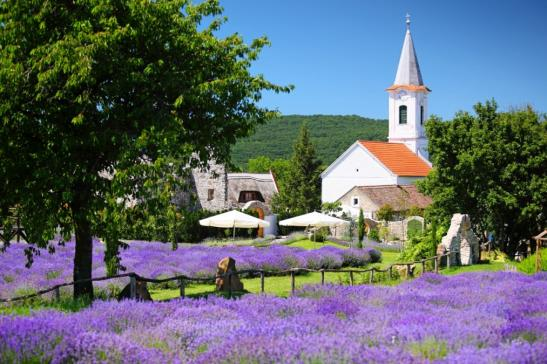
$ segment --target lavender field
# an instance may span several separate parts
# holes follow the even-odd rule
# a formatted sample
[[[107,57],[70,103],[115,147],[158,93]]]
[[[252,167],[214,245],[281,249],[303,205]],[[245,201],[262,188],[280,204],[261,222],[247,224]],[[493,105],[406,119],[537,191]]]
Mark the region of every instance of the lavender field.
[[[413,281],[393,287],[377,286],[309,286],[287,299],[264,295],[247,295],[234,301],[213,297],[198,300],[185,299],[159,303],[111,302],[96,302],[92,307],[70,314],[53,311],[37,311],[28,316],[0,316],[0,363],[28,361],[60,363],[70,362],[165,363],[269,363],[278,362],[301,363],[356,363],[371,362],[394,363],[545,363],[547,349],[547,273],[528,276],[517,273],[498,272],[494,273],[471,273],[450,277],[427,274]]]
[[[181,247],[175,251],[171,250],[171,245],[157,242],[144,242],[134,241],[129,243],[130,248],[122,252],[122,264],[126,267],[128,272],[135,272],[141,276],[153,278],[166,277],[182,274],[193,277],[214,276],[218,261],[227,256],[233,257],[236,261],[238,269],[260,269],[278,271],[296,267],[317,268],[339,268],[343,266],[362,266],[380,260],[381,254],[375,249],[344,249],[328,246],[309,251],[303,249],[280,245],[260,248],[250,246],[216,247],[201,246]],[[0,253],[0,298],[7,298],[31,292],[65,282],[72,281],[72,271],[74,252],[74,242],[68,242],[63,246],[57,246],[55,255],[44,251],[34,258],[34,263],[30,269],[25,268],[26,259],[24,253],[25,244],[12,244],[5,253]],[[93,277],[105,276],[104,258],[104,244],[94,239],[93,258]],[[95,282],[97,288],[106,288],[110,285],[118,288],[127,283],[126,279]]]

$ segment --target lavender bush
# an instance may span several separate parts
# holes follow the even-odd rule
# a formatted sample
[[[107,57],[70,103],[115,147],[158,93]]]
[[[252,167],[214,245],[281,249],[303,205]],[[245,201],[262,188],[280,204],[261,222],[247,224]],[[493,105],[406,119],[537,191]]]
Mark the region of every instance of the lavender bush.
[[[393,287],[375,286],[309,286],[287,299],[263,295],[247,295],[235,301],[212,297],[198,300],[186,299],[160,303],[110,302],[97,302],[90,308],[71,314],[49,311],[34,312],[28,317],[0,316],[0,362],[105,363],[275,363],[371,363],[544,363],[547,353],[547,274],[528,276],[517,273],[498,272],[494,273],[471,273],[448,277],[428,273],[413,281]]]
[[[298,267],[311,268],[339,268],[345,266],[361,266],[380,260],[381,254],[373,249],[343,249],[327,246],[312,251],[281,245],[273,245],[269,247],[261,248],[250,246],[213,247],[205,246],[182,247],[173,252],[170,244],[133,241],[129,243],[130,248],[121,253],[122,263],[128,270],[149,278],[167,277],[181,274],[193,277],[214,276],[218,261],[227,256],[234,257],[238,270],[251,269],[261,269],[277,271]],[[34,263],[30,269],[25,268],[24,244],[12,244],[5,253],[0,253],[0,298],[8,298],[52,286],[60,283],[72,281],[72,268],[74,253],[74,242],[68,242],[63,246],[56,247],[56,254],[50,254],[44,251],[34,259]],[[93,244],[93,278],[106,275],[104,264],[104,245],[96,239]],[[111,281],[97,282],[96,287],[105,288],[109,285],[119,288],[128,281],[124,279]]]

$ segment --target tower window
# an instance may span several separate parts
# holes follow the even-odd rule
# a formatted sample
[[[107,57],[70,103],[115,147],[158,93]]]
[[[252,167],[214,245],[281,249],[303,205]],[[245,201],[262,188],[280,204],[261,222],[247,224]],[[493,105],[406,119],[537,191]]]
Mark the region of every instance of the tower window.
[[[403,106],[399,106],[399,124],[407,124],[407,106],[405,105],[401,105]]]
[[[214,189],[208,189],[208,196],[207,200],[210,201],[214,199]]]
[[[420,107],[420,124],[423,125],[424,119],[424,108],[422,104]]]

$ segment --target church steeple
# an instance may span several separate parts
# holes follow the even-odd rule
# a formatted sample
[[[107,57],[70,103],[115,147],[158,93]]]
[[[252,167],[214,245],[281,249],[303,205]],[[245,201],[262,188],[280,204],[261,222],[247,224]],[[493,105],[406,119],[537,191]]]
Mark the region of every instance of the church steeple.
[[[417,57],[410,30],[410,15],[407,14],[406,21],[407,28],[398,66],[397,73],[395,78],[394,85],[404,85],[423,86],[423,82]]]
[[[406,31],[395,79],[394,84],[387,89],[389,93],[389,142],[398,143],[404,143],[410,150],[428,160],[427,141],[425,136],[424,123],[427,118],[427,100],[430,90],[424,85],[410,29],[410,17],[407,13],[406,20]]]

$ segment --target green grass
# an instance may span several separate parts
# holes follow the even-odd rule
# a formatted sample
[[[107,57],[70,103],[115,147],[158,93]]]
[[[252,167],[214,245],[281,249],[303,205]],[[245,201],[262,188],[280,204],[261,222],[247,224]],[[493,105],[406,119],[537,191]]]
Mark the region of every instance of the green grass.
[[[300,240],[286,245],[290,247],[295,247],[302,248],[307,250],[311,250],[318,249],[325,246],[331,246],[343,249],[348,249],[348,247],[334,242],[329,241],[321,242],[314,242],[308,239],[303,239],[305,240]]]
[[[75,312],[89,306],[91,302],[85,299],[79,299],[75,300],[69,296],[62,296],[59,301],[49,300],[38,298],[14,302],[9,304],[0,305],[0,315],[28,315],[33,311],[37,310],[52,309],[64,312]]]
[[[291,279],[289,275],[286,276],[265,276],[265,293],[287,298],[291,293]],[[218,295],[213,284],[193,284],[185,287],[185,296],[190,297],[202,297],[210,295]],[[297,290],[305,285],[321,283],[321,273],[317,272],[311,272],[313,273],[299,274],[295,276],[295,286]],[[158,289],[150,290],[151,295],[154,300],[160,300],[171,299],[180,297],[179,288],[175,289]],[[325,272],[325,283],[340,284],[349,284],[350,280],[350,273],[345,273]],[[245,293],[260,293],[260,278],[243,278],[241,280],[244,286]],[[368,274],[362,274],[354,273],[354,284],[362,284],[368,282]]]
[[[490,271],[494,272],[497,271],[501,271],[505,269],[506,263],[501,261],[485,261],[478,264],[467,266],[458,266],[449,268],[445,268],[440,270],[440,274],[447,275],[452,275],[469,272]]]

